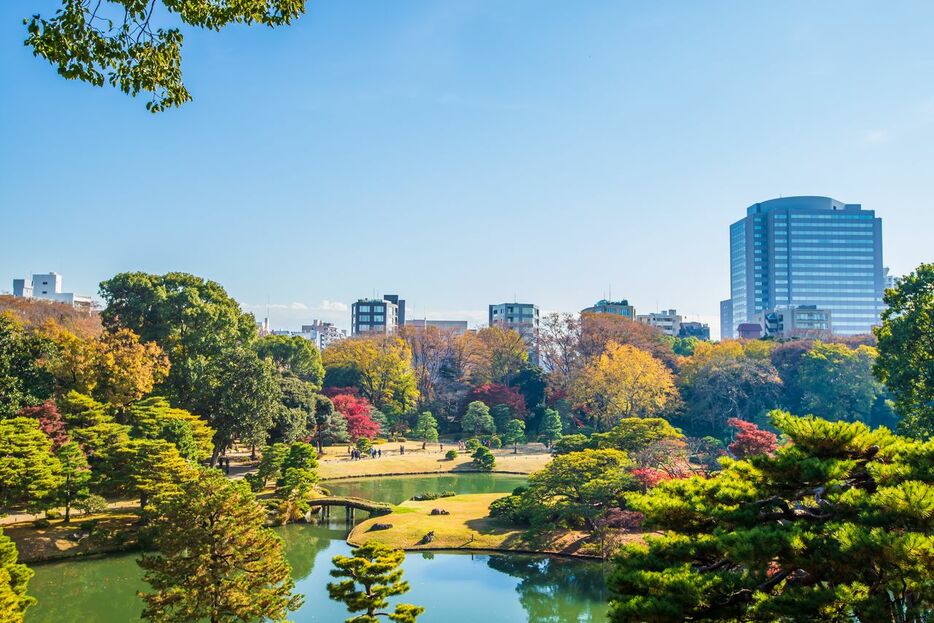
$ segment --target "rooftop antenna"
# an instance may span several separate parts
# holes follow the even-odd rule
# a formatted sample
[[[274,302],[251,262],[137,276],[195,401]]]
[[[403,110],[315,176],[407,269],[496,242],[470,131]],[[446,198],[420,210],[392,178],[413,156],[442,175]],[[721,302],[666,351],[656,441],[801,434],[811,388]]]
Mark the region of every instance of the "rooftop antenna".
[[[612,286],[611,281],[608,285],[608,297],[609,301],[612,301]]]

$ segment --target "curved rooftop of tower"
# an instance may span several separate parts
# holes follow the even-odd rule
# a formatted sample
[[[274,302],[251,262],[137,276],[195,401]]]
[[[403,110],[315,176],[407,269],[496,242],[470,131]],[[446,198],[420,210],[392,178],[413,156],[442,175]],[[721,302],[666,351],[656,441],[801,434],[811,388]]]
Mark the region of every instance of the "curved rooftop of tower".
[[[860,204],[847,204],[829,197],[821,196],[792,196],[773,199],[751,205],[747,210],[747,215],[764,214],[775,210],[794,209],[840,211],[858,211],[862,208]]]

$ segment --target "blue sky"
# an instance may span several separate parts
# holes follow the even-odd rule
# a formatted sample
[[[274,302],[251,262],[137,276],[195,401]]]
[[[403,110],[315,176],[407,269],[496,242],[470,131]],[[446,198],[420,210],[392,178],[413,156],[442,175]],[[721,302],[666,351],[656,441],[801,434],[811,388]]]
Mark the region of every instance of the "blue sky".
[[[194,102],[155,117],[144,110],[144,100],[62,79],[23,46],[23,16],[54,12],[54,0],[0,2],[0,291],[16,277],[51,270],[64,274],[66,290],[95,293],[98,282],[122,270],[187,271],[217,280],[260,317],[269,301],[272,325],[290,329],[316,317],[349,325],[347,303],[372,293],[400,292],[418,316],[484,319],[487,303],[514,299],[535,302],[545,311],[576,311],[611,292],[643,311],[672,307],[717,329],[718,301],[728,295],[727,230],[749,204],[781,195],[820,194],[863,205],[883,217],[885,263],[898,275],[934,258],[934,38],[934,2],[591,2],[428,0],[309,1],[307,15],[286,29],[235,27],[219,32],[185,30],[183,71]]]

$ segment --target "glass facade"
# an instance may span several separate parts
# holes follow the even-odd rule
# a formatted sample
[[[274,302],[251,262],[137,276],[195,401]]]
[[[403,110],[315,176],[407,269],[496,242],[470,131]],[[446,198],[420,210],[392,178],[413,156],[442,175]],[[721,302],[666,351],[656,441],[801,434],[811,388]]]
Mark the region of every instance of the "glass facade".
[[[833,310],[833,333],[849,335],[869,332],[879,321],[885,280],[882,259],[881,218],[857,204],[845,204],[827,197],[789,197],[756,204],[748,208],[746,217],[730,226],[732,324],[735,329],[740,323],[753,322],[756,313],[778,307],[808,305]]]

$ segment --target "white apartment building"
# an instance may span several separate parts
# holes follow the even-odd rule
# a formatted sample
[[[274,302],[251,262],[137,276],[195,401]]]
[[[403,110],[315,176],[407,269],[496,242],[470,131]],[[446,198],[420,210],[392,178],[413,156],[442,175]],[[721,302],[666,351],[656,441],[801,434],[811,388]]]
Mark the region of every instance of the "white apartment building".
[[[636,319],[640,322],[650,325],[660,330],[667,335],[674,337],[678,337],[681,327],[682,317],[673,309],[650,313],[637,315]]]
[[[23,279],[13,279],[13,295],[18,297],[39,299],[53,301],[68,304],[77,309],[90,311],[92,307],[92,297],[62,291],[62,276],[54,272],[43,274],[33,274],[29,284]]]

